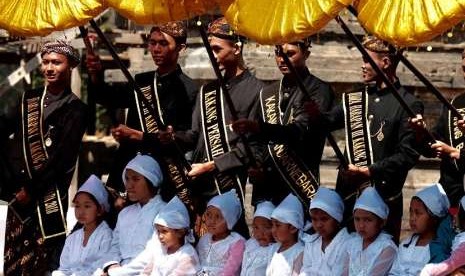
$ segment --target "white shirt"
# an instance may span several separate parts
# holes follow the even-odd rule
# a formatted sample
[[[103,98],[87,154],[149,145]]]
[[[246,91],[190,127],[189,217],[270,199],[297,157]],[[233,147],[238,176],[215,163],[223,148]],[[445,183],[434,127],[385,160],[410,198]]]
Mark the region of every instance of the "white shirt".
[[[267,257],[269,249],[269,246],[260,246],[256,239],[251,238],[246,242],[244,254],[242,262],[241,276],[248,276],[265,275],[266,270],[268,261]]]
[[[281,243],[276,243],[270,246],[268,252],[268,263],[266,271],[266,276],[285,276],[298,275],[302,267],[304,244],[298,240],[294,245],[282,252],[278,252],[279,248],[281,247]]]
[[[166,203],[162,201],[161,196],[157,195],[148,202],[142,206],[138,203],[133,204],[124,208],[118,215],[117,223],[113,232],[113,236],[110,253],[107,259],[108,263],[112,263],[109,261],[123,265],[127,264],[146,248],[145,247],[152,236],[154,232],[153,222],[155,217]]]
[[[160,276],[195,276],[200,269],[200,262],[196,251],[190,243],[186,243],[175,252],[171,254],[167,254],[165,248],[160,248],[154,252],[153,257],[146,268],[144,269],[144,273],[141,275]]]
[[[305,246],[303,258],[303,266],[300,273],[300,276],[322,275],[320,276],[332,275],[333,276],[342,275],[345,261],[344,258],[347,258],[347,250],[346,246],[351,237],[346,228],[342,228],[326,247],[324,252],[322,249],[322,237],[318,234],[312,235],[310,241],[305,243]]]
[[[367,248],[363,249],[363,239],[359,234],[355,234],[349,241],[347,245],[348,263],[345,268],[344,275],[356,276],[366,276],[387,275],[396,257],[397,247],[393,241],[391,236],[385,233],[380,233],[378,236]]]
[[[231,232],[229,236],[224,239],[217,241],[212,241],[212,236],[209,232],[201,237],[197,246],[197,250],[200,261],[201,267],[201,271],[206,274],[210,276],[215,275],[221,275],[224,269],[230,254],[231,249],[235,244],[240,242],[245,243],[244,238],[239,234],[235,232]]]
[[[430,260],[430,256],[429,245],[421,246],[416,246],[419,236],[415,235],[409,237],[402,241],[399,246],[398,253],[393,265],[389,274],[390,275],[409,276],[407,275],[415,276],[419,275],[422,269]]]
[[[99,268],[103,265],[105,257],[110,248],[112,237],[112,231],[106,222],[102,221],[92,233],[87,242],[86,246],[83,246],[84,234],[84,229],[82,228],[74,232],[67,237],[60,258],[60,268],[52,273],[53,276],[71,275],[76,276],[87,276],[91,275]]]

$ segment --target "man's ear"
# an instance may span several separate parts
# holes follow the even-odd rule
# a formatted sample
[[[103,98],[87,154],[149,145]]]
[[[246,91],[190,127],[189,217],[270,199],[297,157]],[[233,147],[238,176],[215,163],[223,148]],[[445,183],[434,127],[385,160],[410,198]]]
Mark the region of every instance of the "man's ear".
[[[383,67],[382,69],[386,70],[390,68],[392,66],[392,62],[390,58],[388,56],[384,56],[382,59],[382,67]]]
[[[188,46],[184,43],[180,43],[182,44],[177,44],[176,48],[177,47],[178,48],[178,52],[184,51],[187,47]]]
[[[238,42],[235,42],[233,46],[234,46],[235,49],[234,54],[237,55],[241,54],[242,44],[242,42],[240,41],[236,41]]]

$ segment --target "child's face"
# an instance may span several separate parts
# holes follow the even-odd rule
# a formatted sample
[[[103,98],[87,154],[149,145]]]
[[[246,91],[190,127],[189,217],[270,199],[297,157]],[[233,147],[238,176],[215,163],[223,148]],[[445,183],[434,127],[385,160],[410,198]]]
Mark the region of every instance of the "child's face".
[[[316,232],[324,239],[329,238],[333,238],[337,233],[339,229],[339,224],[337,220],[336,220],[323,210],[316,208],[310,210],[310,215],[312,223],[312,225]]]
[[[275,219],[272,219],[272,234],[274,238],[277,242],[284,243],[294,242],[296,239],[296,233],[299,230],[290,224],[281,222]]]
[[[422,234],[435,228],[434,224],[434,220],[428,212],[424,203],[420,200],[416,198],[412,198],[410,203],[409,214],[409,221],[410,227],[413,232],[418,234]]]
[[[272,221],[266,218],[257,216],[253,220],[253,237],[256,239],[260,246],[268,246],[269,244],[274,242],[272,233],[271,229],[272,229]]]
[[[144,204],[148,202],[153,196],[152,192],[149,188],[151,184],[147,182],[143,175],[140,174],[131,169],[127,169],[125,177],[126,185],[125,185],[127,192],[128,198],[130,201],[137,202]]]
[[[226,222],[220,210],[217,208],[213,206],[208,206],[207,211],[206,209],[205,221],[207,228],[208,232],[214,236],[214,237],[218,236],[222,236],[227,233],[229,232]]]
[[[84,192],[79,192],[75,197],[73,202],[75,209],[75,214],[77,221],[85,227],[96,226],[99,219],[99,217],[103,215],[103,211],[101,207],[97,205],[88,193]]]
[[[358,233],[365,240],[371,241],[375,239],[381,231],[384,224],[383,220],[373,213],[365,210],[360,209],[356,209],[354,213],[354,220],[355,228]]]
[[[168,253],[171,253],[175,251],[180,247],[182,246],[184,237],[181,232],[183,230],[178,230],[169,228],[161,225],[156,224],[155,226],[160,242],[166,249]]]

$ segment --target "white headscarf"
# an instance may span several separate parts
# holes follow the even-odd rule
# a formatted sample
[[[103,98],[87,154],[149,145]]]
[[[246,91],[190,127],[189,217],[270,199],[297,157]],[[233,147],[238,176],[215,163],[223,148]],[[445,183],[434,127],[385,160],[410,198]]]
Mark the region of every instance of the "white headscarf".
[[[76,195],[81,192],[85,192],[91,194],[97,201],[102,207],[105,212],[109,212],[110,208],[108,201],[108,193],[104,186],[102,182],[97,176],[93,175],[91,175],[82,185],[78,190],[76,194]]]
[[[283,223],[287,223],[292,225],[298,229],[303,231],[304,223],[304,214],[302,205],[296,196],[289,194],[275,209],[270,217]]]
[[[130,169],[142,175],[148,179],[154,187],[159,187],[163,179],[163,175],[158,162],[151,157],[147,155],[138,155],[130,161],[126,166],[122,174],[123,182],[126,186],[126,180],[125,178],[127,169]]]
[[[341,222],[343,218],[344,208],[344,204],[340,196],[333,190],[323,187],[319,187],[317,192],[313,198],[310,203],[310,210],[315,209],[320,209],[326,212],[332,217],[339,222]]]
[[[271,215],[275,208],[274,204],[269,201],[264,201],[257,204],[255,212],[253,217],[263,217],[270,220],[271,219]]]
[[[174,196],[160,211],[154,220],[154,224],[161,225],[173,229],[184,229],[190,227],[190,220],[188,211],[186,207],[182,201],[176,196]]]
[[[460,204],[463,210],[465,211],[465,196],[463,196],[460,201]]]
[[[366,187],[363,191],[359,198],[357,199],[353,209],[354,213],[356,209],[360,209],[365,210],[371,212],[375,214],[382,219],[387,219],[390,210],[376,190],[372,187]]]
[[[436,216],[440,217],[444,217],[448,213],[448,209],[450,205],[448,198],[443,188],[440,183],[436,183],[431,186],[425,188],[416,193],[415,196],[421,199],[421,200],[430,211]]]
[[[226,222],[228,229],[231,230],[234,226],[240,217],[242,213],[242,208],[241,203],[234,188],[231,190],[223,194],[213,197],[208,203],[206,207],[211,206],[218,208],[221,212]]]

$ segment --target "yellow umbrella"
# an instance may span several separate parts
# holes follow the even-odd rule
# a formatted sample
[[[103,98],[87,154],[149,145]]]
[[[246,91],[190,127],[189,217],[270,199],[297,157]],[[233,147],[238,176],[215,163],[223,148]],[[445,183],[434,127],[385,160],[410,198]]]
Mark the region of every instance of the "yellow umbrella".
[[[465,19],[465,0],[360,0],[353,3],[358,13],[358,18],[362,26],[369,32],[397,46],[407,46],[427,41],[444,32]]]
[[[0,27],[7,30],[14,35],[23,36],[31,36],[36,35],[45,36],[53,31],[62,30],[87,23],[91,19],[101,13],[105,8],[103,1],[93,0],[0,0]]]
[[[317,32],[327,24],[331,20],[346,6],[350,4],[353,0],[253,0],[236,0],[223,11],[228,21],[238,33],[243,35],[263,44],[274,44],[284,42],[294,41],[313,34]]]
[[[162,23],[177,20],[181,20],[186,19],[212,11],[216,8],[225,5],[227,5],[234,0],[151,0],[107,0],[108,5],[118,11],[122,15],[140,24]]]

